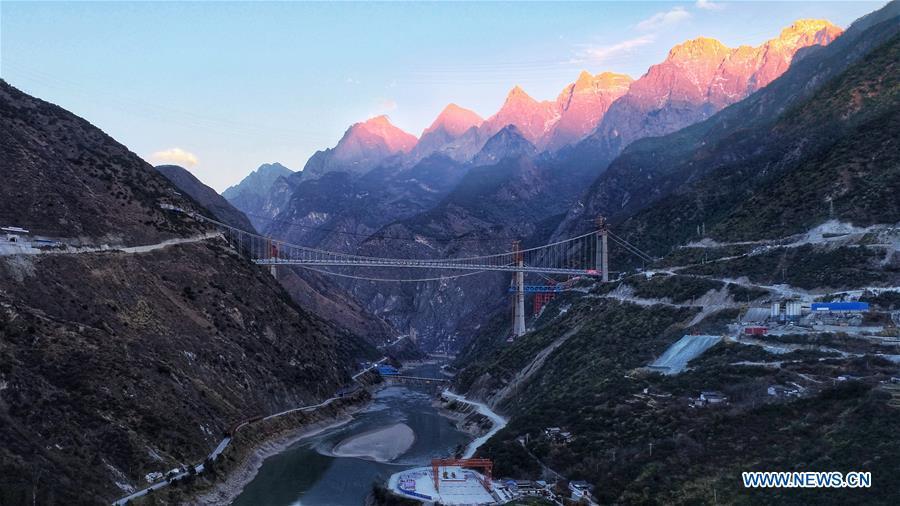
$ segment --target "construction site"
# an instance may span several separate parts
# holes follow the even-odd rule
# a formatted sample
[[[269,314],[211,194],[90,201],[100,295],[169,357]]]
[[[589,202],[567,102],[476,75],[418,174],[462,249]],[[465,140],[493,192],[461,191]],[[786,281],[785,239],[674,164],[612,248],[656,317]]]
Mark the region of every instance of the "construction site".
[[[478,505],[503,504],[515,498],[505,485],[493,479],[492,474],[493,463],[490,459],[472,458],[468,459],[433,459],[431,466],[415,468],[396,473],[388,480],[388,488],[397,495],[421,501],[452,505]]]

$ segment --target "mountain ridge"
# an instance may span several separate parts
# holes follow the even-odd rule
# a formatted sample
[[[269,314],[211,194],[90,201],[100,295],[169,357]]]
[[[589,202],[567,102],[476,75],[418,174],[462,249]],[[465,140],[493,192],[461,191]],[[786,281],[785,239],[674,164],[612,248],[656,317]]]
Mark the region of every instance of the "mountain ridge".
[[[586,141],[609,153],[600,159],[615,155],[636,139],[668,133],[698,121],[762,88],[787,69],[794,55],[803,48],[831,43],[843,30],[825,20],[800,19],[783,29],[779,35],[756,46],[727,47],[716,39],[701,36],[673,46],[663,62],[651,66],[641,78],[634,80],[625,75],[605,72],[594,75],[584,71],[553,100],[535,100],[518,84],[510,90],[500,108],[486,119],[453,103],[447,105],[419,139],[395,127],[382,115],[351,126],[334,148],[316,153],[308,162],[304,173],[316,178],[325,171],[344,170],[354,173],[366,172],[381,163],[402,163],[403,156],[412,151],[412,163],[433,153],[441,153],[459,161],[469,161],[488,140],[509,124],[516,125],[523,137],[543,151],[552,152]],[[452,119],[452,128],[442,124]]]

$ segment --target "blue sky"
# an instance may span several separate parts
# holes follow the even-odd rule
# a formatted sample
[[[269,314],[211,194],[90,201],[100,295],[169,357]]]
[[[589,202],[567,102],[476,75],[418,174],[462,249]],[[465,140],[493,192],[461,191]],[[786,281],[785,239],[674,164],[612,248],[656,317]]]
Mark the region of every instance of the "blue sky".
[[[518,84],[536,99],[551,99],[583,69],[596,73],[608,70],[640,77],[650,65],[662,61],[671,46],[700,35],[717,38],[728,45],[758,45],[798,18],[825,18],[842,27],[886,2],[656,2],[540,3],[239,3],[205,2],[24,3],[1,1],[0,6],[0,75],[16,87],[81,115],[148,160],[157,164],[163,157],[182,161],[203,181],[221,191],[262,163],[276,161],[298,170],[315,150],[333,146],[350,124],[384,112],[400,127],[418,135],[449,101],[488,116],[498,109],[509,89]]]

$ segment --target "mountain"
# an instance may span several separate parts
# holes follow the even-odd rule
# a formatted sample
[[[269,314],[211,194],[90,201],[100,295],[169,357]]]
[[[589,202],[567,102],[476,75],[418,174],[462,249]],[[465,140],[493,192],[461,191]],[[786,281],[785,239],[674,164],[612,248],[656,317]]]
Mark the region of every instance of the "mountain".
[[[169,180],[176,188],[185,193],[204,208],[212,213],[210,217],[236,228],[255,233],[254,227],[243,213],[238,210],[211,188],[205,185],[186,169],[176,165],[162,165],[156,167],[156,170]]]
[[[303,177],[309,179],[319,177],[328,172],[346,171],[355,174],[363,174],[390,158],[407,154],[413,149],[417,141],[416,137],[394,126],[384,114],[353,125],[348,129],[335,147],[324,151],[319,151],[310,158],[303,170]]]
[[[533,144],[527,140],[519,129],[515,125],[511,124],[503,128],[486,142],[482,148],[472,159],[472,163],[477,166],[493,165],[505,158],[512,157],[532,156],[537,154],[537,150]]]
[[[413,157],[417,160],[434,153],[439,153],[458,161],[463,161],[469,158],[473,152],[477,150],[479,138],[477,134],[477,128],[483,123],[483,119],[476,113],[452,103],[445,107],[432,124],[423,131],[413,151]]]
[[[238,183],[222,192],[222,196],[235,207],[244,213],[258,230],[262,230],[267,224],[264,219],[273,217],[280,211],[284,198],[279,198],[285,191],[287,185],[286,178],[295,173],[286,167],[278,163],[271,163],[262,165]]]
[[[535,148],[511,124],[494,136],[474,159],[486,161],[483,165],[475,163],[441,200],[419,213],[391,222],[359,243],[355,251],[362,255],[407,258],[438,258],[486,255],[509,251],[514,240],[522,240],[526,247],[544,244],[594,175],[590,166],[561,167],[551,161],[534,157]],[[415,328],[425,349],[447,346],[454,350],[465,342],[483,325],[485,316],[505,305],[509,274],[478,273],[412,284],[355,283],[350,289],[373,312],[387,319],[397,328]],[[456,273],[434,273],[450,276]]]
[[[294,243],[312,247],[350,251],[360,242],[388,223],[423,212],[438,203],[458,182],[468,170],[466,166],[439,154],[434,154],[410,166],[400,165],[382,165],[361,176],[339,171],[327,173],[317,179],[299,178],[284,209],[265,229],[267,234]]]
[[[362,174],[382,163],[413,163],[433,153],[439,153],[459,162],[470,160],[487,141],[508,125],[514,125],[525,139],[542,151],[557,151],[585,140],[584,144],[575,153],[574,158],[595,157],[604,163],[635,139],[668,133],[701,120],[763,87],[785,71],[799,50],[814,45],[826,45],[840,35],[840,28],[822,20],[798,20],[775,38],[757,47],[743,46],[732,49],[713,39],[700,37],[674,47],[664,62],[651,67],[637,82],[624,75],[607,72],[594,75],[584,71],[553,100],[538,101],[530,96],[519,86],[512,87],[499,111],[485,120],[473,112],[453,104],[448,105],[418,139],[392,125],[384,115],[351,126],[335,148],[318,152],[307,162],[304,172],[308,178],[319,177],[326,172],[341,171]]]
[[[566,87],[559,95],[556,101],[560,116],[552,131],[541,140],[541,146],[549,150],[556,150],[565,146],[576,143],[595,130],[612,103],[628,91],[633,79],[626,75],[607,72],[592,75],[584,70],[575,82]]]
[[[667,134],[706,118],[727,105],[737,102],[765,86],[788,69],[797,51],[813,45],[827,45],[840,35],[841,29],[823,20],[799,20],[781,32],[780,36],[756,47],[743,46],[731,49],[714,39],[700,37],[675,46],[662,63],[651,66],[647,73],[633,83],[626,94],[612,104],[594,134],[588,140],[615,155],[636,139]]]
[[[690,236],[689,223],[704,223],[709,237],[723,241],[770,239],[804,232],[831,219],[861,227],[900,222],[900,205],[892,190],[900,184],[900,153],[894,133],[900,125],[900,94],[895,83],[900,81],[900,37],[894,36],[889,42],[873,51],[864,59],[830,82],[805,102],[785,111],[774,124],[738,132],[709,147],[709,151],[693,158],[689,166],[675,165],[675,173],[663,176],[667,181],[679,180],[681,184],[664,184],[661,199],[625,223],[644,230],[648,241],[663,237],[653,226],[662,215],[667,215],[667,239]]]
[[[579,141],[594,130],[612,103],[628,91],[632,79],[625,75],[606,72],[594,76],[584,70],[575,82],[568,85],[562,90],[555,101],[538,101],[529,96],[521,87],[517,86],[510,91],[500,110],[484,122],[478,131],[482,139],[489,139],[505,127],[511,125],[515,126],[526,140],[543,150],[555,150]]]
[[[890,75],[896,69],[886,64],[859,63],[860,58],[891,55],[890,42],[897,32],[898,3],[890,3],[886,8],[858,21],[830,45],[809,52],[769,86],[700,123],[668,135],[633,143],[600,175],[584,197],[584,207],[573,211],[560,232],[563,236],[583,228],[584,216],[604,215],[619,223],[629,220],[629,234],[644,247],[660,252],[693,236],[699,224],[720,238],[767,237],[798,233],[832,217],[864,224],[889,221],[895,208],[880,186],[865,183],[893,177],[890,132],[896,92],[888,80],[883,84],[879,73]],[[862,165],[847,174],[848,167],[857,167],[856,155],[883,159],[878,166]],[[843,72],[847,81],[834,80]],[[835,86],[847,87],[839,93]]]
[[[279,163],[275,162],[262,165],[248,175],[237,184],[229,187],[221,195],[228,200],[232,201],[238,198],[243,194],[263,197],[268,194],[273,184],[281,177],[287,177],[294,173],[293,171]]]
[[[292,242],[353,252],[361,247],[367,254],[391,256],[399,250],[390,237],[422,243],[401,250],[415,255],[480,254],[480,249],[467,238],[493,230],[508,238],[532,239],[560,223],[562,214],[570,214],[559,233],[577,222],[577,227],[588,227],[596,213],[593,199],[579,200],[618,154],[620,146],[611,147],[602,135],[603,125],[620,124],[625,132],[633,121],[637,137],[698,122],[762,86],[783,71],[797,53],[797,64],[834,39],[839,30],[824,21],[798,21],[776,38],[759,46],[731,49],[711,39],[695,39],[673,48],[668,58],[636,82],[624,75],[583,73],[552,101],[537,101],[516,85],[498,112],[482,122],[476,114],[454,105],[448,106],[422,136],[409,155],[397,154],[384,158],[363,176],[352,170],[335,170],[317,183],[296,186],[289,209],[271,232]],[[437,329],[437,308],[428,308],[427,297],[435,296],[437,288],[414,293],[398,288],[382,299],[370,288],[358,289],[356,295],[372,311],[389,317],[397,329],[413,324],[424,335],[432,329],[443,337],[457,335],[456,323],[450,322],[448,329]],[[448,174],[439,191],[429,192],[403,185],[402,201],[390,187],[401,181],[404,170],[426,160],[425,154],[435,155],[427,164],[429,174]],[[450,308],[454,304],[470,305],[466,299],[478,290],[462,279],[459,291],[441,309],[461,316],[456,321],[467,325],[471,309]],[[494,193],[475,192],[481,198],[466,198],[458,189],[495,188]],[[628,202],[641,202],[655,195],[653,188],[644,188]],[[427,222],[441,223],[452,231],[449,237],[436,227],[417,226]],[[320,151],[308,164],[322,164],[330,155]],[[632,112],[631,101],[641,106]],[[660,109],[646,106],[658,102]],[[619,113],[619,121],[609,118]]]
[[[479,135],[484,139],[491,138],[508,125],[514,125],[525,139],[535,145],[550,132],[554,124],[558,121],[560,114],[554,102],[548,101],[538,101],[531,97],[520,86],[515,86],[508,94],[500,110],[485,121],[479,128]]]
[[[13,254],[6,246],[0,259],[0,465],[3,475],[0,498],[3,504],[105,504],[146,483],[144,474],[202,461],[232,423],[256,414],[270,413],[326,398],[348,381],[357,357],[376,353],[359,339],[294,304],[269,273],[248,261],[204,224],[160,207],[165,203],[203,214],[211,213],[132,152],[84,120],[0,82],[0,166],[11,183],[0,186],[0,221],[66,245],[67,249],[51,246],[42,254]]]
[[[539,479],[547,467],[570,480],[585,480],[594,485],[595,501],[604,504],[830,504],[893,504],[900,491],[893,483],[858,494],[783,493],[775,489],[743,487],[740,477],[743,471],[814,471],[825,467],[846,472],[861,465],[876,476],[900,466],[898,440],[887,436],[900,428],[891,378],[900,372],[900,364],[882,358],[900,351],[851,323],[834,332],[810,315],[789,326],[768,320],[777,330],[758,340],[740,334],[742,317],[751,306],[767,313],[771,303],[858,300],[871,304],[864,321],[887,321],[895,310],[900,273],[900,204],[894,193],[900,182],[900,87],[900,3],[895,2],[858,21],[830,45],[809,50],[766,87],[701,122],[665,136],[638,140],[624,150],[590,188],[583,209],[572,210],[556,235],[564,237],[587,228],[586,220],[600,213],[610,216],[615,235],[652,252],[659,258],[640,272],[628,271],[623,249],[612,251],[622,277],[610,284],[581,280],[576,289],[560,295],[529,322],[532,331],[510,344],[504,338],[509,312],[501,311],[460,354],[455,388],[507,415],[510,422],[477,453],[498,463],[495,473]],[[678,374],[659,374],[652,364],[684,341],[726,338],[690,359]],[[704,403],[702,392],[717,392],[726,399],[720,406]],[[560,427],[572,436],[563,440],[546,435],[547,427]],[[775,393],[779,384],[789,384],[797,391],[784,397]],[[884,335],[897,335],[896,325],[884,323]]]
[[[4,126],[2,136],[3,175],[7,182],[3,186],[4,195],[0,202],[0,224],[22,227],[44,235],[66,237],[80,244],[99,246],[104,243],[127,245],[144,244],[198,232],[200,227],[163,212],[158,207],[159,202],[181,200],[170,183],[145,163],[135,163],[133,152],[114,142],[86,121],[58,108],[29,97],[4,82],[0,86],[0,104]],[[103,156],[80,147],[93,143],[105,143]],[[43,148],[44,143],[56,149]]]
[[[346,292],[325,275],[309,270],[280,267],[277,272],[279,282],[291,296],[294,302],[338,328],[363,337],[368,342],[379,345],[395,333],[386,323],[368,312]],[[255,233],[254,227],[245,216],[211,188],[205,185],[186,170],[180,167],[169,165],[155,168],[181,190],[211,213],[211,217],[231,226]],[[283,176],[278,176],[278,180],[284,180]],[[271,169],[260,169],[264,172]]]
[[[419,158],[430,153],[439,152],[459,161],[468,161],[479,152],[486,142],[508,126],[515,126],[526,141],[543,149],[554,150],[576,142],[593,131],[611,103],[627,91],[631,80],[628,76],[606,72],[594,76],[583,71],[576,81],[565,88],[554,101],[538,101],[529,96],[521,87],[515,86],[509,93],[500,110],[485,121],[473,112],[452,104],[445,108],[431,126],[424,131],[413,152]]]
[[[894,482],[852,493],[823,495],[798,489],[787,494],[775,489],[742,487],[741,472],[770,470],[817,471],[823,466],[846,473],[861,468],[877,476],[900,466],[900,442],[889,435],[900,428],[888,378],[900,372],[898,365],[878,356],[898,349],[869,346],[849,354],[860,338],[830,338],[828,333],[804,334],[785,339],[770,335],[760,343],[723,340],[688,363],[688,368],[677,375],[657,374],[647,367],[683,338],[725,335],[742,310],[731,290],[735,285],[689,276],[647,276],[642,273],[608,287],[588,284],[561,296],[547,306],[531,332],[509,344],[502,337],[502,327],[490,326],[473,343],[483,345],[462,355],[454,390],[484,402],[509,419],[508,425],[478,450],[477,456],[493,459],[496,474],[542,480],[545,466],[569,480],[585,480],[595,486],[594,495],[599,504],[714,504],[713,489],[720,504],[825,504],[835,506],[850,503],[892,505],[900,489]],[[722,407],[697,401],[702,392],[717,392],[728,399]],[[781,399],[768,393],[769,387],[788,383],[797,394]],[[765,289],[751,295],[761,306],[778,298]],[[544,432],[548,427],[560,427],[571,436],[563,441]],[[652,282],[658,286],[639,297],[636,288]],[[878,307],[878,318],[885,318],[890,312]]]

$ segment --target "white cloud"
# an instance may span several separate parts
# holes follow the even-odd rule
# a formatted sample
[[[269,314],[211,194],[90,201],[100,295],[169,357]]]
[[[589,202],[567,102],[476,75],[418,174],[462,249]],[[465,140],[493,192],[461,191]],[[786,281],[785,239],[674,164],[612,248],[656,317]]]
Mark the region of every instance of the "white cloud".
[[[691,14],[682,7],[678,6],[664,12],[659,12],[637,24],[636,28],[641,31],[654,31],[680,22],[690,18]]]
[[[706,10],[720,10],[724,8],[724,5],[708,0],[697,0],[695,4],[695,8]]]
[[[379,113],[384,114],[396,110],[398,106],[397,102],[395,100],[387,98],[379,98],[376,102],[376,109]]]
[[[194,154],[180,148],[176,147],[170,149],[158,151],[151,154],[150,158],[155,163],[166,163],[175,164],[188,167],[192,167],[198,164],[198,159]]]
[[[645,35],[635,38],[626,40],[615,44],[604,46],[586,48],[585,53],[592,61],[601,62],[610,58],[631,52],[635,48],[652,43],[656,39],[651,35]]]

